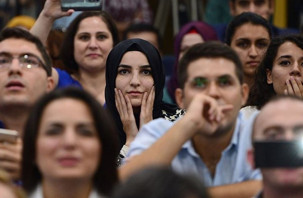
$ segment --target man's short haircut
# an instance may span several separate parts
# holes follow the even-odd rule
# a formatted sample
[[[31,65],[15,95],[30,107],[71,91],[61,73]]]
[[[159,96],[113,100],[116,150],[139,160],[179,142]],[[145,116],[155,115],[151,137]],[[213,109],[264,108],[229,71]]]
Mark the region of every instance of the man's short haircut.
[[[43,59],[43,68],[46,72],[48,77],[52,75],[52,64],[51,59],[48,54],[45,48],[40,40],[36,37],[27,31],[20,28],[4,28],[0,33],[0,42],[1,42],[8,39],[22,39],[32,43],[36,46],[38,50],[41,54]]]
[[[166,167],[149,167],[137,172],[131,176],[124,182],[118,185],[114,191],[112,198],[166,198],[170,197],[177,198],[208,198],[209,196],[205,187],[201,181],[194,175],[181,175]]]
[[[245,12],[241,14],[234,17],[232,21],[229,24],[226,30],[226,33],[225,42],[227,45],[231,45],[232,39],[237,29],[241,26],[245,24],[250,24],[263,26],[267,31],[271,40],[272,36],[272,30],[270,25],[268,21],[262,17],[254,13],[249,12]]]
[[[124,40],[128,39],[128,34],[131,33],[135,33],[150,32],[155,34],[156,35],[159,48],[161,49],[162,39],[161,34],[160,36],[159,30],[152,25],[147,23],[134,23],[129,26],[128,27],[124,32],[123,37]]]
[[[217,41],[207,41],[209,42],[201,43],[197,44],[188,49],[188,50],[181,59],[179,63],[178,70],[178,76],[179,86],[182,90],[183,89],[188,77],[188,68],[190,64],[191,63],[199,59],[204,58],[209,58],[213,59],[222,58],[229,60],[235,64],[235,71],[241,85],[243,82],[243,71],[242,64],[237,54],[228,46],[224,44]]]

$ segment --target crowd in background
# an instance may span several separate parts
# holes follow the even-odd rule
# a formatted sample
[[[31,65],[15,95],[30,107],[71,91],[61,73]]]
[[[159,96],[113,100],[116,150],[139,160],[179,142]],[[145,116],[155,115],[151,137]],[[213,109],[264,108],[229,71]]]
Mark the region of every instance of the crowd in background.
[[[61,10],[61,0],[5,0],[0,3],[0,197],[13,198],[98,198],[102,197],[125,198],[145,197],[155,198],[174,197],[179,198],[262,197],[266,198],[303,197],[303,151],[301,147],[303,139],[303,37],[300,33],[303,3],[295,0],[240,0],[176,1],[166,2],[142,0],[105,0],[102,10],[87,11]],[[162,11],[173,14],[170,20],[179,24],[164,23],[162,28],[155,20]],[[177,34],[172,31],[179,26]],[[196,7],[197,16],[192,15]],[[299,20],[294,24],[293,17]]]

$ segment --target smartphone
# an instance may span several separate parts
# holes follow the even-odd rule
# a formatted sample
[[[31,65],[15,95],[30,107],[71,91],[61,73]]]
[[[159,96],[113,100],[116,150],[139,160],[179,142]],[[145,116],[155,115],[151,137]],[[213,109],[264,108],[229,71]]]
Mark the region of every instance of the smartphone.
[[[101,11],[103,6],[103,0],[61,0],[61,9],[64,11],[66,11],[70,9],[73,9],[77,11],[86,11],[97,10]]]
[[[17,141],[18,133],[18,132],[14,130],[4,129],[0,129],[0,142],[4,142],[15,143]]]

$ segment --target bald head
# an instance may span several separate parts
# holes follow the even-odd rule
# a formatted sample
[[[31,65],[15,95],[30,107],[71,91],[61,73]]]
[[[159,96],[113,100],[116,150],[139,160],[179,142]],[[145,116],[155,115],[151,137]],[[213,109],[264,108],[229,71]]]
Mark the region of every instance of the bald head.
[[[262,108],[260,112],[255,121],[254,125],[253,140],[294,140],[299,138],[303,138],[303,100],[294,97],[288,96],[281,96],[271,101]]]

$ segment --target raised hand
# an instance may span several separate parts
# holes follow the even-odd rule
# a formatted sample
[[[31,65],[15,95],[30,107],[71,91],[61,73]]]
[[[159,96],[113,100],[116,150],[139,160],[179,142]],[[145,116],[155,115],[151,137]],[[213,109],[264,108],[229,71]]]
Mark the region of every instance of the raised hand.
[[[126,134],[126,141],[125,145],[129,146],[129,145],[133,140],[137,134],[138,133],[138,129],[136,123],[136,121],[134,115],[133,110],[130,99],[129,98],[127,95],[124,96],[121,91],[122,90],[117,90],[115,87],[115,103],[120,116],[121,121],[123,125],[123,129]]]
[[[292,76],[286,81],[287,88],[284,90],[284,94],[287,95],[293,95],[303,98],[303,86],[301,80]]]
[[[233,106],[229,104],[225,105],[219,105],[217,101],[215,99],[204,94],[198,94],[192,101],[190,105],[185,114],[184,118],[188,124],[192,124],[194,128],[194,130],[192,130],[193,135],[197,133],[197,132],[210,135],[215,132],[218,128],[222,120],[225,116],[225,113],[233,108]]]
[[[153,120],[153,108],[155,96],[155,93],[154,86],[153,86],[150,91],[149,93],[145,92],[142,99],[140,115],[140,127],[141,127],[145,124],[152,120]]]
[[[19,137],[16,142],[17,143],[12,143],[4,142],[0,143],[0,169],[7,171],[7,172],[11,177],[11,179],[16,180],[20,179],[21,169],[21,161],[22,145],[22,141],[20,137]]]
[[[75,11],[71,9],[67,11],[62,11],[61,8],[61,0],[46,0],[44,7],[41,13],[46,17],[53,18],[51,19],[56,19],[65,16],[69,16]]]

